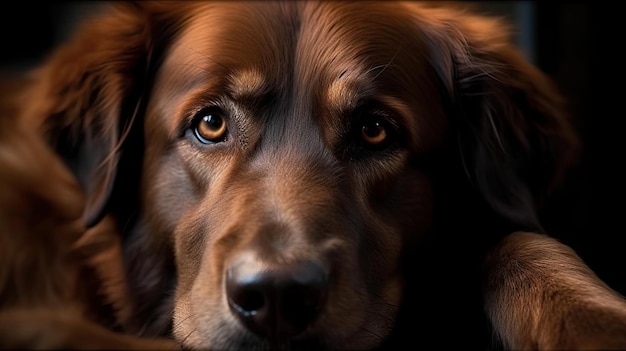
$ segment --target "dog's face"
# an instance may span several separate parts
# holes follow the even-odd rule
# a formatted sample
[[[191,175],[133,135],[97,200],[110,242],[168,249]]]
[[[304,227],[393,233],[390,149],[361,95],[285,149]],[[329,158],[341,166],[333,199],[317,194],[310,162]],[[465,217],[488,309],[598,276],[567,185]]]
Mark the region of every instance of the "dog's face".
[[[372,347],[390,332],[402,293],[401,254],[407,244],[429,228],[432,208],[429,179],[420,167],[412,164],[412,157],[427,153],[443,136],[445,119],[438,100],[433,72],[402,67],[424,67],[423,48],[416,33],[409,37],[400,29],[412,25],[408,16],[397,16],[394,27],[359,4],[302,5],[293,3],[248,5],[226,3],[215,6],[199,6],[168,52],[155,80],[145,119],[146,152],[143,180],[145,211],[151,218],[146,231],[171,238],[175,249],[178,275],[174,314],[174,334],[188,346],[222,348],[260,342],[282,342],[293,338],[293,345],[310,338],[334,347]],[[379,35],[382,28],[390,33]]]
[[[466,181],[493,215],[520,229],[535,228],[534,194],[548,184],[570,136],[557,107],[559,101],[541,74],[525,62],[506,41],[499,22],[428,4],[381,2],[262,2],[201,2],[125,5],[93,22],[39,72],[43,78],[33,92],[43,103],[27,108],[24,119],[40,126],[83,184],[87,193],[86,219],[92,224],[106,211],[119,219],[124,238],[128,276],[141,324],[159,332],[173,312],[172,333],[184,346],[210,349],[299,347],[322,348],[372,348],[384,341],[394,327],[406,280],[413,279],[405,262],[406,254],[434,229],[437,216],[450,220],[436,203],[472,203],[459,193],[445,201],[433,176]],[[456,168],[450,155],[459,152]],[[47,122],[33,120],[52,115]]]

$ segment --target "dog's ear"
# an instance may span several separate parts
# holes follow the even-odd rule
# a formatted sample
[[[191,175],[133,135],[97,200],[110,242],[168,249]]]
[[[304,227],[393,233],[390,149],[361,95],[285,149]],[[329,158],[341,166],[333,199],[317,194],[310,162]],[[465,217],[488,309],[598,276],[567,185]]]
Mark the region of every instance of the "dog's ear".
[[[427,12],[420,11],[422,27],[429,49],[429,56],[449,100],[451,130],[458,148],[463,169],[473,186],[491,209],[503,220],[521,230],[543,231],[537,217],[537,207],[558,182],[567,166],[574,160],[577,143],[577,139],[565,114],[566,106],[557,89],[546,75],[532,65],[510,41],[507,26],[498,19],[474,16],[460,8],[456,11],[433,7]]]
[[[56,49],[31,75],[33,84],[22,97],[23,111],[21,121],[33,128],[38,128],[56,150],[76,176],[86,192],[86,205],[83,218],[88,227],[98,222],[104,213],[115,182],[126,136],[137,122],[150,78],[156,43],[152,39],[155,35],[155,31],[168,29],[157,26],[159,8],[151,8],[150,3],[122,3],[105,8],[105,12],[84,21],[65,44]]]

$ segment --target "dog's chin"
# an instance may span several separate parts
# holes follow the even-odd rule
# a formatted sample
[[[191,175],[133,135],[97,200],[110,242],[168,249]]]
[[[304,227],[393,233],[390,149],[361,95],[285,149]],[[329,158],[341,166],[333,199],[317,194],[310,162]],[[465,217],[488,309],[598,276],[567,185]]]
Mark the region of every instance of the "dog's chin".
[[[312,338],[294,339],[280,340],[273,342],[245,333],[234,333],[229,336],[227,340],[222,340],[218,342],[195,345],[187,345],[183,343],[182,350],[239,350],[243,351],[296,350],[310,351],[321,350],[331,350],[336,348],[325,345],[319,338]]]
[[[354,335],[338,344],[331,343],[322,335],[289,338],[281,340],[271,341],[246,332],[234,331],[221,336],[219,340],[209,340],[195,339],[194,341],[184,340],[179,340],[182,350],[231,350],[254,351],[285,350],[310,351],[333,350],[341,350],[345,349],[356,350],[369,350],[376,349],[382,342],[380,335],[373,336],[370,334],[359,331]]]
[[[314,350],[318,351],[325,350],[372,350],[382,345],[393,328],[391,315],[389,319],[370,321],[366,321],[364,325],[354,328],[346,328],[354,331],[349,335],[343,335],[339,330],[332,330],[311,332],[307,331],[297,336],[275,340],[269,340],[253,333],[236,324],[222,323],[216,326],[219,332],[213,332],[203,333],[202,328],[190,327],[189,323],[183,328],[174,328],[174,334],[182,349],[187,350],[240,350],[244,351],[285,350],[294,350],[303,351]]]

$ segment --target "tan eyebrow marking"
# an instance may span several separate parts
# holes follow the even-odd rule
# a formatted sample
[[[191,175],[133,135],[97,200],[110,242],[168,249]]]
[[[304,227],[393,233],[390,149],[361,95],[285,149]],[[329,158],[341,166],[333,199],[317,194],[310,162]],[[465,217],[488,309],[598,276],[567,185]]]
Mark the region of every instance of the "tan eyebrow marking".
[[[331,109],[336,110],[340,110],[354,105],[354,99],[353,92],[349,88],[344,80],[336,80],[330,84],[327,90],[326,100]]]
[[[228,87],[233,98],[238,99],[258,98],[268,91],[268,86],[266,78],[258,71],[251,69],[244,69],[234,72],[230,77]]]
[[[374,93],[372,82],[366,74],[361,74],[361,70],[357,69],[353,69],[349,72],[344,72],[336,79],[329,84],[325,95],[326,102],[331,110],[340,111],[338,112],[348,111],[356,108],[363,98],[373,95]]]

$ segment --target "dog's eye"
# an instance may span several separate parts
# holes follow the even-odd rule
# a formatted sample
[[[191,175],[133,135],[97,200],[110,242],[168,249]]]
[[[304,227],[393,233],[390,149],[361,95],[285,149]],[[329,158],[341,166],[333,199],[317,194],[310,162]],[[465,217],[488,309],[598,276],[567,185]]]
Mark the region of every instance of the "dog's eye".
[[[361,131],[360,135],[362,140],[368,145],[375,146],[383,144],[387,138],[387,131],[385,126],[381,121],[376,119],[372,119],[364,122],[361,127]]]
[[[374,149],[382,149],[389,145],[393,138],[394,132],[393,128],[385,118],[374,115],[363,119],[359,124],[357,137],[361,145],[367,148]]]
[[[214,108],[200,111],[194,119],[192,129],[196,138],[201,142],[205,144],[210,144],[220,142],[224,140],[226,135],[227,127],[222,111]]]

